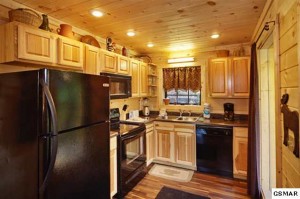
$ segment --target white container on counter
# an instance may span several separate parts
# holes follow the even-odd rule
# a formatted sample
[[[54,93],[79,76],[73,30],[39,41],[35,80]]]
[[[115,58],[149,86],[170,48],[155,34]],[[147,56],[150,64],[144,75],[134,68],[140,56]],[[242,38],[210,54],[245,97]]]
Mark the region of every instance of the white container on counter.
[[[208,103],[204,103],[203,113],[203,117],[209,119],[210,117],[210,104]]]

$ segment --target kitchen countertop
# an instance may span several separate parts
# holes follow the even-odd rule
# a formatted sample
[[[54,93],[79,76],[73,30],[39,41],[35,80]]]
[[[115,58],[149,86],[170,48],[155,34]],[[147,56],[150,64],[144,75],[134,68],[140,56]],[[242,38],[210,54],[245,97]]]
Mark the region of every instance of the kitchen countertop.
[[[118,135],[119,133],[120,132],[111,130],[110,133],[110,138],[111,138]]]
[[[142,126],[140,122],[138,123],[133,124],[125,123],[127,124],[122,123],[119,125],[119,129],[111,130],[110,131],[110,138],[118,135],[122,136],[123,135],[127,134],[128,132],[142,127]]]
[[[206,119],[203,121],[184,121],[176,120],[177,117],[180,117],[178,116],[168,116],[168,118],[166,119],[164,119],[156,115],[150,115],[149,117],[145,117],[141,116],[141,118],[145,119],[145,121],[141,123],[146,123],[144,124],[150,123],[154,121],[159,121],[172,122],[183,123],[187,123],[205,125],[220,125],[225,126],[242,127],[248,127],[248,120],[240,120],[228,121],[221,119]]]

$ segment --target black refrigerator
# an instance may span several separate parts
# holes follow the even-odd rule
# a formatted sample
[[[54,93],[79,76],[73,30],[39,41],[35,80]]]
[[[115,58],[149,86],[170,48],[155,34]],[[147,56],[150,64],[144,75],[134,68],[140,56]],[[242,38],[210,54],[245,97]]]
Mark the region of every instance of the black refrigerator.
[[[109,133],[109,81],[108,77],[103,77],[72,72],[67,72],[44,69],[40,70],[0,74],[0,199],[8,198],[13,199],[75,199],[110,198]]]

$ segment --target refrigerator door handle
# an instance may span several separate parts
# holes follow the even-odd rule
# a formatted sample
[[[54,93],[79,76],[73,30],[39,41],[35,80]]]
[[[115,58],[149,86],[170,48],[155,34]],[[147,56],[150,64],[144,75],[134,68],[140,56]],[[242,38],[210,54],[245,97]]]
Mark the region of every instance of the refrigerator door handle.
[[[40,80],[40,84],[42,85],[43,89],[43,93],[45,94],[50,110],[51,118],[52,122],[52,126],[53,130],[50,136],[51,151],[50,158],[50,162],[48,168],[48,169],[44,178],[44,180],[40,188],[39,189],[39,193],[42,194],[43,194],[47,185],[49,177],[54,167],[55,162],[57,153],[58,143],[57,134],[58,136],[57,119],[57,115],[54,102],[48,85],[46,84],[44,80]]]

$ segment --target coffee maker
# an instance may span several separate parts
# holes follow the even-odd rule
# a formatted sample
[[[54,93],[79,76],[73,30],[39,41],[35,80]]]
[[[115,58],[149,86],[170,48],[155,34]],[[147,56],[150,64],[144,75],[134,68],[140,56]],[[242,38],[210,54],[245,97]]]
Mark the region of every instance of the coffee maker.
[[[224,103],[224,120],[231,121],[235,120],[234,119],[234,104],[232,103]]]

